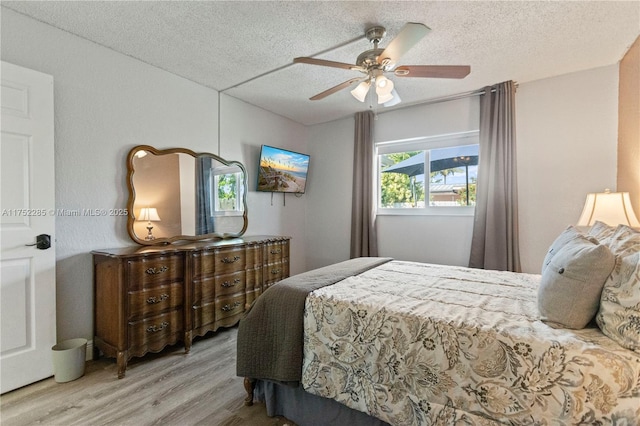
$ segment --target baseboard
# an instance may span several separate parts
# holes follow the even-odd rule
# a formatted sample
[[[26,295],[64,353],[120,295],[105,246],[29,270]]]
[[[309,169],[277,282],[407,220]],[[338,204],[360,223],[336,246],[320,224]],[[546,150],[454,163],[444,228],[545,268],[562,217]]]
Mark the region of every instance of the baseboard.
[[[89,340],[87,341],[86,354],[85,358],[87,362],[88,361],[93,360],[93,346],[94,348],[93,340]]]

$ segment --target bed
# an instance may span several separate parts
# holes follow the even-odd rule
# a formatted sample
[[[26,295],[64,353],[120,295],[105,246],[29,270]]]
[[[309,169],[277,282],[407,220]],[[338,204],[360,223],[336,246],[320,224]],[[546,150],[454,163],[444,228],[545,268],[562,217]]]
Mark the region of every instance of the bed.
[[[640,345],[640,317],[640,299],[635,304],[625,302],[618,292],[621,281],[635,287],[624,290],[627,296],[640,298],[640,257],[627,249],[615,253],[613,242],[612,265],[596,295],[630,310],[628,325],[614,327],[633,343],[621,343],[603,332],[613,326],[610,313],[597,311],[607,304],[598,302],[596,319],[579,329],[565,328],[541,309],[541,289],[549,272],[538,275],[473,269],[394,260],[386,258],[359,258],[294,276],[265,291],[238,326],[237,374],[244,377],[250,404],[254,399],[266,401],[268,415],[283,415],[301,425],[342,424],[390,424],[394,425],[447,424],[493,425],[498,424],[640,424]],[[574,270],[566,260],[567,245],[550,249],[556,260],[545,258],[545,265],[564,280]],[[588,240],[596,246],[604,246],[593,237],[579,235],[581,244]],[[575,241],[574,228],[557,239]],[[616,241],[613,229],[607,241]],[[583,303],[585,290],[575,304]]]

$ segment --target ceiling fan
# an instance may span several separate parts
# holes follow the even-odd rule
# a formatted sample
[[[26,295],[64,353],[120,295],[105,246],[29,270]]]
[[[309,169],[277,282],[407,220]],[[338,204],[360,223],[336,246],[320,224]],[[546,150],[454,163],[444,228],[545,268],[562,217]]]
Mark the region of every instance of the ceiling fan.
[[[385,49],[377,47],[380,41],[386,33],[386,28],[379,26],[375,26],[366,30],[365,35],[368,40],[373,43],[373,49],[365,51],[358,56],[355,65],[309,57],[300,57],[294,58],[294,63],[303,63],[359,71],[367,76],[352,78],[340,84],[311,97],[310,100],[319,100],[348,87],[359,81],[358,86],[350,92],[359,102],[364,102],[371,86],[375,87],[378,103],[387,106],[393,106],[400,102],[400,98],[395,90],[393,81],[384,76],[385,73],[392,73],[397,77],[440,78],[451,78],[460,79],[466,77],[470,72],[470,66],[464,65],[457,66],[447,65],[408,65],[396,66],[398,60],[429,32],[431,28],[419,23],[407,23]]]

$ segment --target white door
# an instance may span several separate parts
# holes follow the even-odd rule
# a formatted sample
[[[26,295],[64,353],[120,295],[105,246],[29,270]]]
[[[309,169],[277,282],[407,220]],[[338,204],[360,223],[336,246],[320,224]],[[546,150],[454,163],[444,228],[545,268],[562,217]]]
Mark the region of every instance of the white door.
[[[53,372],[50,348],[56,344],[55,285],[55,254],[54,245],[55,231],[53,92],[53,77],[2,61],[1,65],[0,180],[0,359],[0,392],[3,393],[51,376]],[[34,245],[39,234],[51,235],[51,248],[41,250]]]

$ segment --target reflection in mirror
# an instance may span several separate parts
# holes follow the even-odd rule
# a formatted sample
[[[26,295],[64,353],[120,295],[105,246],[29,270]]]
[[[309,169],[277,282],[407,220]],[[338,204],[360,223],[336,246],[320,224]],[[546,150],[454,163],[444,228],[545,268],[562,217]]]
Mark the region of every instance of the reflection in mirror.
[[[213,154],[203,153],[195,153],[189,150],[179,148],[164,150],[158,150],[149,146],[138,146],[131,150],[128,157],[128,171],[130,195],[128,205],[129,210],[128,231],[133,240],[142,244],[157,244],[180,240],[196,240],[213,238],[237,237],[243,234],[247,227],[247,213],[246,204],[247,182],[246,172],[241,162],[227,161]]]

